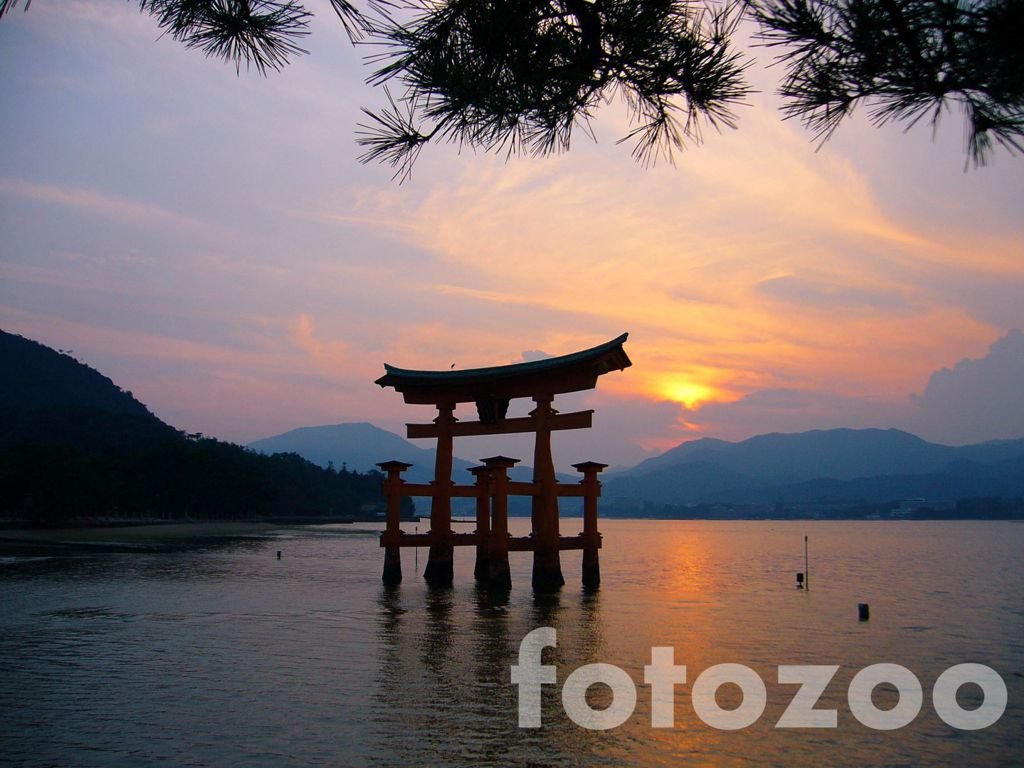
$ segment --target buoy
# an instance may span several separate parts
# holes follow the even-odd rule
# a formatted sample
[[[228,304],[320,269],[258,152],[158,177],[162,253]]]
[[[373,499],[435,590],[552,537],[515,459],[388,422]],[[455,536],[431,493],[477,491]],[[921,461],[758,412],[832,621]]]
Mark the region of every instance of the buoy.
[[[796,572],[795,577],[796,575],[796,587],[799,589],[803,589],[804,585],[804,572]]]
[[[865,603],[858,603],[859,619],[861,621],[867,621],[870,617],[869,604]]]

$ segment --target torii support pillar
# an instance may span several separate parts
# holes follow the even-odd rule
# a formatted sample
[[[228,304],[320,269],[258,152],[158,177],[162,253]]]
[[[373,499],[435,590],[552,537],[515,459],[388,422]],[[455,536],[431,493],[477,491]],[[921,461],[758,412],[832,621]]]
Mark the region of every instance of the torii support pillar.
[[[572,466],[584,475],[581,483],[584,490],[584,524],[583,535],[582,582],[585,589],[597,589],[600,584],[600,568],[599,559],[600,537],[597,527],[597,500],[600,494],[600,483],[596,476],[608,465],[595,462],[583,462]]]
[[[474,571],[474,578],[479,583],[487,583],[490,573],[489,560],[490,538],[490,525],[491,487],[490,468],[486,466],[480,466],[469,469],[476,479],[476,557]]]
[[[451,499],[453,452],[453,430],[456,420],[454,416],[455,402],[437,403],[438,416],[434,421],[437,428],[437,441],[435,467],[434,488],[431,504],[430,533],[430,543],[428,559],[423,576],[432,587],[451,587],[454,578],[453,561],[453,546],[451,526]]]
[[[398,461],[381,462],[377,465],[388,475],[383,483],[383,491],[386,498],[386,528],[382,537],[385,550],[384,566],[382,579],[385,585],[393,586],[402,582],[402,574],[399,539],[401,535],[400,526],[401,487],[404,482],[400,475],[412,465]]]
[[[551,404],[553,399],[552,395],[534,395],[536,407],[532,413],[535,435],[534,476],[535,492],[532,509],[532,526],[535,545],[532,584],[535,592],[556,592],[565,584],[560,565],[560,541],[557,484],[551,449],[552,420],[556,413]]]
[[[511,590],[511,579],[508,559],[509,543],[508,520],[508,480],[507,471],[519,461],[501,455],[482,460],[490,473],[492,519],[489,539],[488,562],[489,572],[488,587],[491,591],[504,592]]]

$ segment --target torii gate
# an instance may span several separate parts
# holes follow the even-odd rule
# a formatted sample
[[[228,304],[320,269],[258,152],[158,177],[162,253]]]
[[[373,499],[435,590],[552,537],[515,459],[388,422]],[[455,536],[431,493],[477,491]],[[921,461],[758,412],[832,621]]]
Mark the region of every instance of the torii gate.
[[[579,484],[557,483],[551,449],[551,431],[592,427],[593,410],[559,414],[552,406],[554,395],[594,389],[600,375],[632,365],[622,346],[629,335],[625,333],[610,342],[583,351],[541,360],[488,368],[440,371],[405,370],[385,364],[386,374],[374,382],[383,387],[391,386],[403,395],[405,403],[434,405],[439,413],[431,424],[407,424],[408,438],[437,438],[434,480],[428,484],[410,484],[400,476],[411,465],[395,461],[378,464],[388,474],[383,487],[387,498],[387,524],[380,543],[385,549],[384,581],[392,585],[401,581],[400,547],[430,546],[424,575],[429,584],[448,587],[453,581],[453,546],[477,545],[476,577],[496,589],[509,589],[508,550],[534,551],[533,586],[536,591],[555,591],[563,585],[559,551],[583,549],[583,584],[595,588],[599,582],[597,500],[600,490],[597,474],[608,465],[590,462],[573,465],[585,476]],[[526,483],[509,481],[506,471],[519,461],[502,456],[482,460],[484,465],[471,470],[477,480],[473,486],[452,483],[454,437],[535,432],[533,482]],[[400,531],[399,508],[401,496],[431,497],[430,533],[413,535]],[[532,532],[529,537],[511,538],[506,525],[509,494],[532,496]],[[559,536],[558,496],[584,497],[584,532],[578,537]],[[451,498],[472,497],[477,499],[477,530],[471,534],[453,534],[451,527]],[[526,418],[506,418],[509,400],[530,396],[537,406]],[[475,402],[479,421],[461,422],[453,416],[457,403]]]

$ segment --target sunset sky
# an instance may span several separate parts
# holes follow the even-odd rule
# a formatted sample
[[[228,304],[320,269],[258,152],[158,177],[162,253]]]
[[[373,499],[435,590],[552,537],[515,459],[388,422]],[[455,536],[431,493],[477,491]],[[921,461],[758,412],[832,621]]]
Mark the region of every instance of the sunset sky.
[[[434,414],[374,385],[386,362],[409,368],[479,367],[572,352],[629,332],[630,370],[604,376],[596,392],[555,401],[561,409],[596,408],[594,431],[557,437],[560,464],[589,459],[627,465],[685,440],[707,436],[734,440],[765,432],[837,427],[899,427],[950,444],[1024,436],[1024,238],[1024,161],[999,150],[986,168],[966,167],[961,115],[948,113],[934,137],[929,126],[873,128],[863,110],[820,149],[800,124],[781,120],[773,92],[779,75],[763,50],[749,73],[757,93],[738,112],[739,130],[706,131],[704,144],[676,155],[676,164],[644,169],[615,141],[626,132],[625,113],[614,103],[597,115],[595,144],[581,131],[570,153],[550,158],[507,160],[446,146],[426,147],[410,181],[398,186],[387,167],[358,165],[354,133],[361,105],[380,106],[384,95],[363,84],[367,71],[325,2],[308,4],[318,12],[304,57],[268,79],[204,57],[164,37],[135,4],[108,0],[38,0],[0,21],[0,327],[67,351],[111,378],[176,427],[243,443],[302,426],[365,420],[399,432],[404,421],[428,421]],[[455,453],[472,459],[492,453],[494,446],[457,443]]]

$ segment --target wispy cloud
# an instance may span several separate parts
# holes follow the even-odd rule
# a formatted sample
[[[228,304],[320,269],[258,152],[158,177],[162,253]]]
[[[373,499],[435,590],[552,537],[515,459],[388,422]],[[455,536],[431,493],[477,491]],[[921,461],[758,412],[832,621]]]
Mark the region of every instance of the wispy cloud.
[[[899,314],[910,310],[910,303],[900,290],[888,290],[866,285],[854,285],[788,274],[766,279],[756,284],[755,291],[766,296],[795,304],[833,311],[838,310],[880,310]]]
[[[166,208],[89,188],[32,182],[22,179],[6,177],[0,179],[0,194],[7,195],[43,204],[68,207],[117,220],[166,229],[211,230],[217,228],[208,222],[188,216]]]

